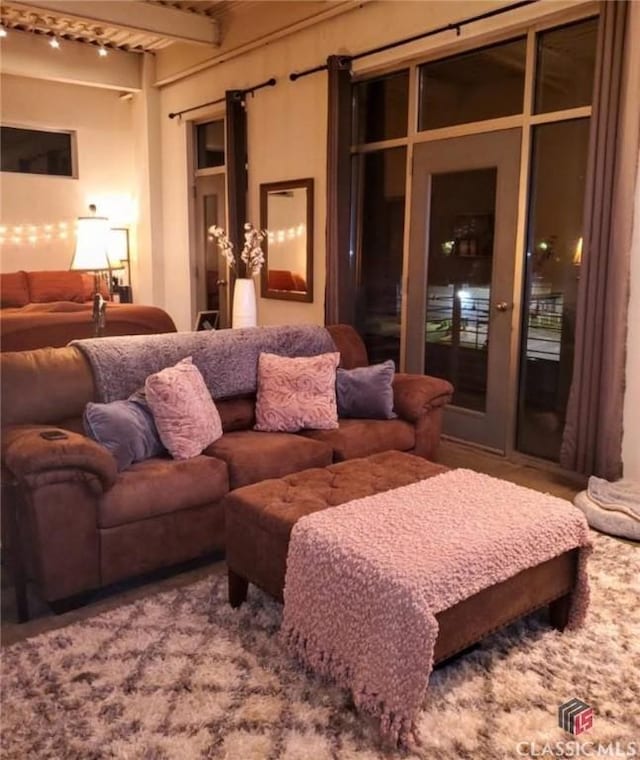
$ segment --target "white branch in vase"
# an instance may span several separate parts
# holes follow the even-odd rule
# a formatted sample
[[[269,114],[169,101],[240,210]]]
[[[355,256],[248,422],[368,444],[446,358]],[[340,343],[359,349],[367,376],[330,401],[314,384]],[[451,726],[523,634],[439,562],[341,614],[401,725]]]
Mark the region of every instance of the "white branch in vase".
[[[232,270],[239,271],[239,261],[243,261],[246,277],[252,277],[260,272],[265,262],[261,244],[268,233],[268,230],[257,230],[253,224],[246,222],[244,226],[244,245],[238,261],[235,253],[233,244],[223,229],[215,225],[209,227],[209,232],[216,240],[220,250]]]

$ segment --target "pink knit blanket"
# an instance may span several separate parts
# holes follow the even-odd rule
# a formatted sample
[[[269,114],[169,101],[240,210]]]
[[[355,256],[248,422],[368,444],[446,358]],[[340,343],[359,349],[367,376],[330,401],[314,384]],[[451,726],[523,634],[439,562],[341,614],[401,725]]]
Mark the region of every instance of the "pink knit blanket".
[[[471,471],[459,468],[407,486],[356,500],[303,517],[293,528],[287,558],[282,635],[287,646],[306,666],[351,690],[357,708],[379,718],[382,737],[404,747],[416,740],[415,722],[425,694],[433,664],[433,652],[438,633],[436,614],[491,586],[572,549],[581,547],[577,581],[570,612],[569,627],[579,627],[584,620],[589,598],[586,562],[591,550],[588,526],[583,513],[567,501]]]

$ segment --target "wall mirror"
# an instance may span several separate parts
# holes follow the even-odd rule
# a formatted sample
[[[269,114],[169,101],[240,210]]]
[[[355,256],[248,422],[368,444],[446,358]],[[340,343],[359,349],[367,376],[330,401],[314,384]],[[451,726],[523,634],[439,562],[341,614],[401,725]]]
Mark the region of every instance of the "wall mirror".
[[[263,246],[266,261],[261,274],[261,296],[267,298],[308,302],[313,302],[313,210],[314,190],[313,179],[302,179],[273,183],[266,183],[260,185],[261,228],[269,230]]]

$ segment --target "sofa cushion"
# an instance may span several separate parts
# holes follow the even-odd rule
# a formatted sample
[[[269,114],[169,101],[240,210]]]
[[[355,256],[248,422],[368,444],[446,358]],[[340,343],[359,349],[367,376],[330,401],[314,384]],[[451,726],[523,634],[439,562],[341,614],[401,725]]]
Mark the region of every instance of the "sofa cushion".
[[[136,399],[116,401],[106,404],[90,402],[85,409],[83,421],[86,434],[109,450],[115,458],[118,465],[118,470],[124,470],[133,463],[162,455],[166,453],[158,434],[152,413],[144,400],[136,396]]]
[[[250,396],[216,400],[216,406],[220,416],[224,433],[238,430],[252,429],[255,423],[255,396]]]
[[[0,308],[15,307],[21,307],[29,304],[29,292],[26,272],[22,271],[0,274]]]
[[[83,279],[81,273],[72,271],[32,271],[27,273],[30,301],[36,303],[42,303],[60,301],[72,301],[82,303],[86,300]]]
[[[340,417],[351,418],[376,419],[393,419],[397,416],[393,410],[393,404],[394,398],[392,385],[395,369],[394,360],[388,360],[380,364],[346,370],[339,368],[337,372],[337,394],[338,412]]]
[[[146,378],[144,389],[147,402],[152,412],[161,441],[175,459],[188,459],[201,453],[203,449],[222,436],[222,425],[219,413],[198,368],[193,364],[191,355],[183,359],[174,366],[162,370]]]
[[[336,369],[339,362],[339,354],[335,352],[306,357],[286,357],[264,352],[259,355],[258,368],[258,383],[256,405],[256,430],[264,432],[296,432],[302,429],[332,429],[337,427],[338,419],[336,397]]]
[[[415,442],[415,429],[413,425],[402,420],[385,420],[341,419],[337,430],[315,430],[303,431],[298,435],[328,444],[332,448],[334,461],[338,462],[369,455],[389,450],[408,451],[414,448]]]
[[[101,528],[107,528],[181,510],[213,503],[221,499],[228,492],[228,477],[225,463],[212,457],[199,456],[183,461],[160,458],[154,458],[133,464],[130,468],[120,473],[114,485],[107,491],[99,502],[98,523]]]
[[[222,460],[228,464],[230,487],[233,489],[271,478],[276,478],[311,467],[322,467],[332,463],[332,450],[328,445],[319,441],[305,440],[294,434],[261,432],[247,430],[227,433],[206,449],[203,453]]]
[[[331,337],[336,349],[340,354],[340,367],[347,369],[352,369],[358,367],[364,367],[368,365],[368,360],[366,348],[362,339],[356,330],[351,325],[339,324],[337,325],[328,325],[326,328]]]

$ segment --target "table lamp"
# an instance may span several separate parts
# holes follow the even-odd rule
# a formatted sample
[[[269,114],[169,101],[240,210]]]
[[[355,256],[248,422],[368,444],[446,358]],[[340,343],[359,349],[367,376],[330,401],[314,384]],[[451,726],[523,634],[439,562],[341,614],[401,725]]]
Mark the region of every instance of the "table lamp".
[[[69,269],[76,271],[93,272],[95,291],[93,297],[93,309],[94,337],[101,337],[104,331],[106,319],[106,302],[100,292],[99,282],[100,272],[109,271],[111,267],[108,256],[109,234],[109,221],[107,217],[100,217],[96,215],[96,206],[92,204],[89,208],[91,215],[78,218],[77,236],[75,252]]]

